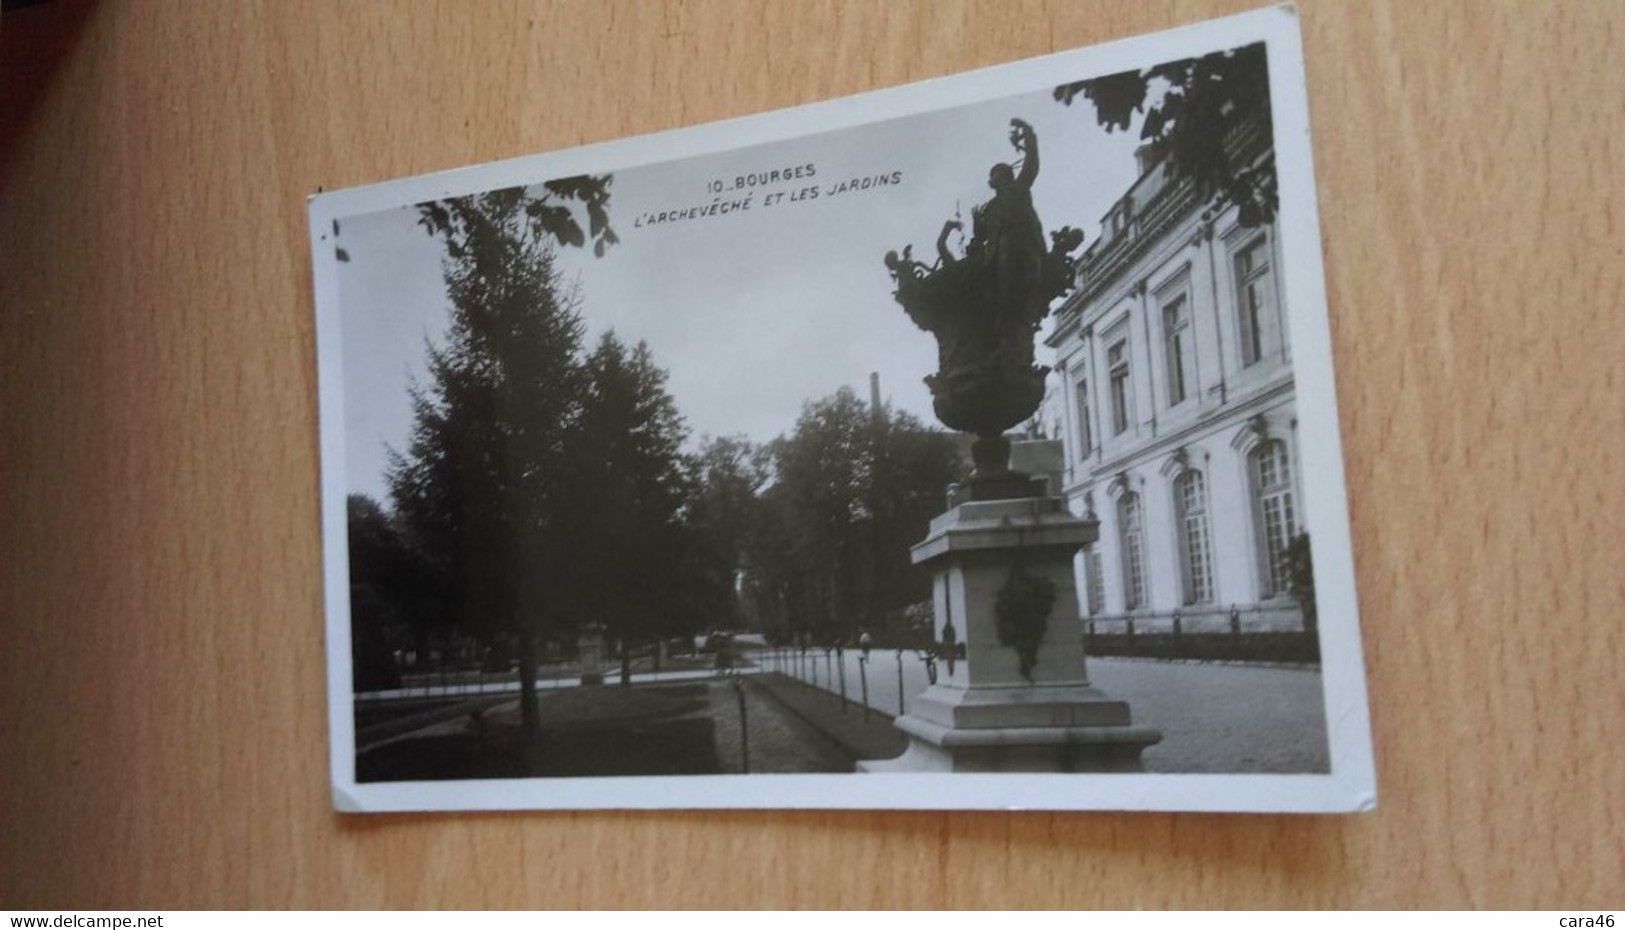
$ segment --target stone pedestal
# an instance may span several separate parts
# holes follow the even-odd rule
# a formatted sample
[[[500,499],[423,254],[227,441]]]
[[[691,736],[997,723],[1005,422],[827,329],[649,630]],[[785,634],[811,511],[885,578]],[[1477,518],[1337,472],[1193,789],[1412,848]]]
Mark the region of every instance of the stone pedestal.
[[[1073,571],[1074,554],[1097,537],[1097,524],[1073,516],[1058,497],[1027,498],[960,502],[934,520],[927,538],[913,549],[913,561],[933,572],[936,638],[964,643],[964,658],[938,661],[938,682],[910,702],[910,712],[894,721],[910,738],[910,748],[896,760],[859,763],[863,772],[1124,772],[1141,771],[1140,752],[1162,738],[1156,730],[1132,725],[1128,703],[1110,698],[1088,683]],[[1019,651],[1000,641],[997,604],[1013,573],[1047,581],[1054,598],[1030,667],[1024,675]]]

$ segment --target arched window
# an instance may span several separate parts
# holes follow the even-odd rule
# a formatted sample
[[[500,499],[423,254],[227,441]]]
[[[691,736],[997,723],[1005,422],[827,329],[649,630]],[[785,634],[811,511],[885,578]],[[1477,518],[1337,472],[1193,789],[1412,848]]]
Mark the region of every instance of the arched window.
[[[1187,469],[1174,482],[1174,496],[1179,523],[1184,589],[1184,603],[1189,604],[1205,603],[1214,600],[1212,564],[1206,490],[1204,476],[1200,471]]]
[[[1087,608],[1089,616],[1095,616],[1103,612],[1105,606],[1102,562],[1099,549],[1095,544],[1084,547],[1085,575],[1087,590]]]
[[[1118,520],[1124,580],[1124,610],[1132,610],[1142,607],[1146,600],[1146,585],[1143,549],[1143,524],[1140,504],[1137,493],[1127,492],[1118,499]]]
[[[1288,578],[1287,549],[1296,532],[1290,461],[1285,442],[1271,439],[1252,451],[1251,468],[1256,514],[1260,531],[1263,564],[1261,592],[1265,597],[1288,593]]]

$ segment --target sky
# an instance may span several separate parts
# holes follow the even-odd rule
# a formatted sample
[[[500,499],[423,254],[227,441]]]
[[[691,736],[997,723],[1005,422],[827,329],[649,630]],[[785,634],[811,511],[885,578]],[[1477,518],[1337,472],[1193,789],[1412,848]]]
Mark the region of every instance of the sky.
[[[867,400],[870,372],[878,373],[883,397],[892,406],[937,426],[923,378],[936,368],[935,339],[915,327],[892,297],[893,284],[882,257],[912,243],[916,259],[932,261],[941,223],[958,215],[969,232],[971,207],[988,199],[987,169],[1018,156],[1008,140],[1012,116],[1031,122],[1038,136],[1041,164],[1032,199],[1047,232],[1072,224],[1094,240],[1101,219],[1134,181],[1138,126],[1111,134],[1099,127],[1087,100],[1063,107],[1047,90],[706,156],[651,164],[614,173],[608,208],[619,243],[598,259],[587,249],[562,249],[559,265],[579,293],[588,350],[608,328],[629,344],[646,341],[689,428],[691,449],[705,436],[740,435],[761,443],[792,430],[804,404],[849,386]],[[415,207],[344,218],[339,241],[351,259],[339,265],[348,489],[384,500],[388,449],[403,449],[412,425],[408,386],[424,379],[426,346],[442,339],[451,316],[441,272],[442,245],[418,225]],[[814,175],[713,194],[714,187],[733,188],[740,176],[811,165]],[[694,218],[649,222],[662,213],[737,201],[752,193],[750,207]],[[887,175],[895,183],[839,192],[841,182]],[[817,198],[795,196],[816,187]]]

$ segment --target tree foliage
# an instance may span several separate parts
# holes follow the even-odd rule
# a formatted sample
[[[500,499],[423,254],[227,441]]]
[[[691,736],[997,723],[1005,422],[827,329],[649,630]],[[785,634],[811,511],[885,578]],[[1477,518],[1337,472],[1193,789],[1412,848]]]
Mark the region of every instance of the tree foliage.
[[[349,553],[352,684],[356,691],[369,691],[398,687],[401,680],[393,662],[393,650],[411,641],[417,631],[425,628],[413,614],[417,604],[411,553],[404,544],[394,524],[375,500],[363,495],[350,495],[346,501]]]
[[[420,205],[420,223],[445,242],[449,256],[455,261],[463,258],[472,224],[478,224],[482,218],[462,206],[474,200],[494,210],[508,222],[520,220],[529,239],[534,242],[551,242],[568,247],[583,247],[590,238],[595,256],[602,257],[609,247],[620,241],[609,224],[608,207],[613,175],[584,175],[545,182],[537,188],[510,188],[468,198],[431,202]],[[578,218],[578,209],[586,215],[588,226],[584,233]]]
[[[1246,153],[1238,153],[1234,144],[1238,129],[1255,122],[1268,134],[1271,122],[1266,46],[1262,42],[1232,50],[1161,64],[1143,71],[1124,72],[1056,87],[1054,97],[1069,106],[1080,94],[1094,105],[1098,123],[1109,131],[1128,130],[1136,113],[1145,113],[1140,136],[1164,157],[1174,176],[1191,179],[1202,199],[1220,194],[1239,207],[1241,224],[1253,227],[1272,220],[1278,206],[1278,197],[1273,158],[1256,165]]]
[[[608,206],[613,175],[583,175],[549,181],[531,189],[513,188],[486,195],[504,198],[520,197],[533,236],[550,240],[560,246],[583,247],[590,238],[595,256],[601,257],[619,240],[609,223]],[[432,233],[443,237],[453,255],[462,248],[459,240],[466,231],[460,226],[468,217],[454,206],[455,200],[420,204],[420,222]],[[347,263],[352,260],[349,251],[340,245],[341,223],[334,218],[332,228],[336,260]],[[578,214],[585,214],[588,230],[583,233]]]
[[[413,427],[405,447],[390,453],[388,510],[363,497],[351,501],[353,593],[373,653],[393,636],[425,640],[455,636],[517,645],[526,727],[537,727],[534,686],[539,647],[546,640],[569,642],[585,623],[601,622],[622,647],[623,669],[629,670],[629,647],[657,638],[766,623],[834,640],[926,595],[907,554],[962,468],[951,440],[907,415],[872,409],[849,390],[806,406],[792,433],[764,447],[736,437],[710,438],[686,455],[687,433],[662,371],[645,343],[630,346],[608,332],[587,352],[576,300],[562,285],[554,251],[562,246],[614,242],[590,179],[419,205],[419,222],[444,246],[443,277],[451,310],[446,332],[426,345],[427,376],[412,388]],[[586,205],[585,229],[556,209],[560,199]]]
[[[583,364],[587,387],[570,453],[578,474],[569,504],[571,548],[584,555],[571,576],[589,600],[583,614],[603,622],[622,646],[623,669],[629,670],[629,647],[633,638],[679,631],[686,613],[680,609],[695,566],[688,556],[694,541],[685,520],[685,506],[693,495],[692,472],[680,451],[687,431],[665,384],[667,376],[654,362],[646,345],[640,342],[630,353],[613,333],[606,333]]]
[[[426,226],[446,243],[444,277],[453,312],[444,341],[428,346],[429,385],[413,387],[414,426],[405,455],[394,455],[388,477],[396,510],[450,593],[456,624],[465,630],[506,629],[541,623],[552,597],[523,582],[559,562],[562,553],[554,538],[558,501],[567,498],[566,445],[583,403],[586,381],[577,360],[584,326],[572,302],[564,300],[547,233],[532,222],[529,199],[513,190],[421,206]]]
[[[1312,633],[1318,631],[1318,607],[1316,598],[1310,534],[1303,532],[1293,537],[1285,552],[1289,592],[1301,608],[1305,630]]]
[[[747,625],[745,595],[740,583],[756,575],[751,569],[764,528],[761,494],[772,480],[772,458],[770,450],[739,436],[706,437],[691,460],[695,492],[688,511],[695,570],[706,576],[703,590],[708,599],[700,607],[709,629],[737,629]]]
[[[488,641],[517,641],[528,726],[533,722],[534,667],[542,640],[568,642],[585,623],[600,622],[625,646],[636,639],[697,626],[718,599],[706,548],[690,522],[695,469],[681,451],[686,429],[646,344],[628,348],[611,332],[584,355],[584,326],[574,299],[561,283],[554,249],[584,243],[589,233],[600,247],[614,242],[602,205],[607,178],[561,180],[533,190],[507,190],[419,205],[420,224],[444,246],[443,277],[452,312],[445,335],[427,346],[428,378],[412,388],[413,429],[405,449],[393,453],[387,477],[402,543],[417,555],[417,576],[430,592],[419,626]],[[561,198],[586,204],[587,232],[556,201]]]
[[[393,452],[387,477],[396,516],[438,595],[442,623],[482,639],[505,633],[519,638],[526,724],[534,728],[533,688],[537,637],[567,627],[571,608],[567,586],[548,582],[563,576],[571,553],[562,536],[561,503],[570,498],[569,440],[581,414],[588,382],[578,360],[584,326],[572,300],[565,298],[552,252],[555,232],[537,219],[535,199],[516,189],[420,205],[420,222],[444,244],[443,276],[452,314],[442,341],[428,345],[428,383],[412,387],[413,428],[405,451]]]
[[[963,467],[951,441],[944,434],[926,429],[915,417],[887,409],[873,410],[845,387],[835,395],[805,406],[793,432],[771,444],[777,480],[763,496],[763,514],[751,548],[749,582],[759,607],[790,630],[824,640],[847,637],[860,626],[878,624],[886,611],[920,600],[926,593],[923,579],[912,570],[908,549],[923,537],[929,518],[941,509],[945,487],[960,476]]]

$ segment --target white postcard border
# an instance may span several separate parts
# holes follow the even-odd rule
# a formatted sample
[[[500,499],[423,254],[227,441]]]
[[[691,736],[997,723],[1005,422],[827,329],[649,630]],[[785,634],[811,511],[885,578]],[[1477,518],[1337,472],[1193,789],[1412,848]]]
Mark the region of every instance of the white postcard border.
[[[316,310],[331,770],[335,809],[347,812],[520,809],[787,808],[1206,811],[1327,813],[1371,810],[1376,805],[1375,776],[1353,569],[1301,45],[1295,9],[1276,7],[1136,38],[770,113],[315,195],[309,203]],[[346,513],[343,358],[337,261],[330,236],[335,219],[579,174],[599,174],[881,122],[924,111],[992,100],[1260,41],[1268,43],[1276,163],[1281,193],[1278,217],[1283,261],[1281,280],[1291,323],[1306,514],[1317,531],[1313,553],[1323,661],[1322,670],[1331,771],[1323,775],[1077,774],[752,775],[507,779],[362,784],[355,781]]]

